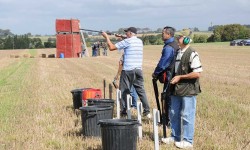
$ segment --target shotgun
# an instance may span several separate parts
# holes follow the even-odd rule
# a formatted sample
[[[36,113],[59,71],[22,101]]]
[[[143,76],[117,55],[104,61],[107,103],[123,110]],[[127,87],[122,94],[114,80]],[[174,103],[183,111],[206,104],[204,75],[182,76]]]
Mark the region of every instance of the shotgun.
[[[116,37],[120,37],[124,39],[127,37],[125,36],[120,34],[108,32],[105,32],[109,35],[115,35]],[[80,30],[93,32],[102,33],[103,31],[94,30],[88,29],[80,29]]]

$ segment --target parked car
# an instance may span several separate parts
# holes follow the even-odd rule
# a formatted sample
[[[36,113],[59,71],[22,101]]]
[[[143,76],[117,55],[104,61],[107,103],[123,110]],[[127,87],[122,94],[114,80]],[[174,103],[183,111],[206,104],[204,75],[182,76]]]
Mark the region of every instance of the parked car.
[[[250,46],[250,39],[246,39],[248,40],[243,40],[243,45],[248,46]]]
[[[230,46],[242,46],[243,44],[243,40],[241,39],[236,39],[238,40],[234,40],[230,42]]]

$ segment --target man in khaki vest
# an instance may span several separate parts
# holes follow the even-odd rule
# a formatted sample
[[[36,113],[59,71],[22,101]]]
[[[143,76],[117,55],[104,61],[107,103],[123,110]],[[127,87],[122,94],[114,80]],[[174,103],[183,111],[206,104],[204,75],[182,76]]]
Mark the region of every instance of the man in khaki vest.
[[[171,82],[173,89],[171,97],[170,123],[172,132],[170,137],[165,139],[163,142],[168,144],[175,143],[175,146],[179,148],[193,148],[193,143],[195,122],[196,104],[196,96],[201,92],[200,87],[199,81],[200,75],[203,70],[201,64],[198,53],[194,49],[190,47],[190,43],[192,40],[188,37],[184,36],[180,36],[177,38],[180,49],[177,53],[175,65],[175,74]]]

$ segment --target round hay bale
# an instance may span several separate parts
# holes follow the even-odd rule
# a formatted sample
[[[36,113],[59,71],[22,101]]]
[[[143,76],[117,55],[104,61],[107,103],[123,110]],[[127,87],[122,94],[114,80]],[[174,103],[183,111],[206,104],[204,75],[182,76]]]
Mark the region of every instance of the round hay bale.
[[[15,58],[15,55],[11,54],[10,53],[10,58]]]
[[[55,54],[50,54],[49,53],[48,58],[55,58]]]
[[[20,56],[19,55],[15,55],[15,58],[20,58]]]

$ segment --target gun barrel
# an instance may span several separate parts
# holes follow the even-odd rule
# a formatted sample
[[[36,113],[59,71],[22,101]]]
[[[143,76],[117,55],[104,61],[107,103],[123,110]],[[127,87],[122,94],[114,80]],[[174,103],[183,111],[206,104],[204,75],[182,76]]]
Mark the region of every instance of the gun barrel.
[[[87,29],[79,29],[81,30],[93,32],[102,33],[102,31],[95,30]],[[106,33],[109,35],[116,35],[114,33],[108,32]]]
[[[93,30],[87,29],[79,29],[82,30],[86,31],[95,32],[102,33],[102,31]]]

